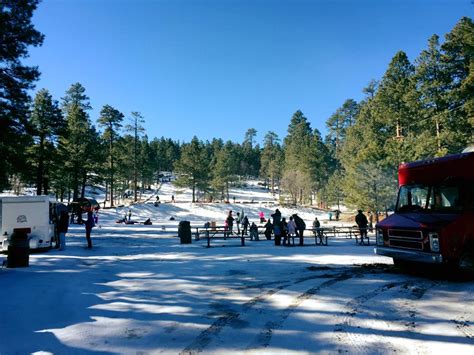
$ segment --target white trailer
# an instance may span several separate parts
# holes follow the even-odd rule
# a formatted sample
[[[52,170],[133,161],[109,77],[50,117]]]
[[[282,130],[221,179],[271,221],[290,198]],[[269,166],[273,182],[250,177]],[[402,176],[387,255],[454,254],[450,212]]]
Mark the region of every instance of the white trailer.
[[[29,241],[30,249],[51,248],[55,233],[54,210],[56,201],[48,196],[17,196],[13,197],[0,197],[0,212],[1,232],[0,239],[2,251],[7,251],[10,243],[10,238],[15,228],[30,228]]]

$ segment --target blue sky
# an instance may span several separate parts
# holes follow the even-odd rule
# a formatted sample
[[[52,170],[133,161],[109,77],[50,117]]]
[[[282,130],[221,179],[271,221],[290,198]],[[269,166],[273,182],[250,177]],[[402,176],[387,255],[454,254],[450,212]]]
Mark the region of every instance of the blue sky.
[[[435,33],[443,38],[464,15],[472,17],[474,6],[469,0],[248,0],[44,0],[34,14],[33,23],[46,37],[42,47],[32,48],[27,63],[38,65],[42,74],[36,89],[47,88],[58,100],[73,82],[83,83],[92,105],[91,120],[95,122],[103,105],[112,105],[129,117],[132,111],[140,111],[145,118],[145,125],[149,138],[164,137],[187,142],[195,135],[204,140],[216,137],[241,143],[248,128],[256,128],[258,143],[270,129],[283,139],[292,115],[297,109],[301,109],[313,127],[326,134],[325,121],[348,97],[360,101],[363,97],[362,90],[371,79],[380,79],[394,54],[403,49],[413,61],[426,46],[428,38]]]

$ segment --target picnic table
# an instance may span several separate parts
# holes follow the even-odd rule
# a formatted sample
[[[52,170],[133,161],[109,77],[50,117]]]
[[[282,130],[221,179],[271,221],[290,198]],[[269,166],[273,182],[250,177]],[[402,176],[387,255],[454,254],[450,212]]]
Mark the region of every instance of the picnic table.
[[[351,239],[355,238],[356,244],[363,245],[370,245],[370,238],[367,233],[363,238],[360,238],[360,229],[356,226],[326,226],[328,227],[312,228],[305,229],[304,238],[314,238],[315,245],[327,246],[329,238],[338,238],[343,237]],[[241,246],[245,246],[245,239],[255,240],[259,240],[260,235],[263,235],[265,230],[264,226],[258,226],[258,233],[256,238],[253,238],[248,230],[248,234],[244,234],[242,228],[240,229],[240,233],[237,232],[237,228],[234,227],[231,233],[225,226],[192,226],[195,230],[195,239],[199,240],[203,234],[207,241],[207,246],[210,247],[211,239],[221,239],[225,240],[230,239],[241,239]],[[296,235],[289,236],[289,241],[291,240],[292,244],[295,245],[295,238],[300,238]]]
[[[202,227],[192,227],[196,229],[195,235],[195,239],[198,240],[200,239],[201,235],[204,235],[207,240],[207,247],[210,247],[211,239],[221,239],[225,240],[230,239],[240,239],[242,246],[245,246],[245,239],[249,239],[252,240],[253,238],[250,233],[244,234],[242,230],[238,233],[236,228],[233,228],[231,232],[227,227],[223,226],[206,226]],[[258,241],[258,233],[256,239]]]

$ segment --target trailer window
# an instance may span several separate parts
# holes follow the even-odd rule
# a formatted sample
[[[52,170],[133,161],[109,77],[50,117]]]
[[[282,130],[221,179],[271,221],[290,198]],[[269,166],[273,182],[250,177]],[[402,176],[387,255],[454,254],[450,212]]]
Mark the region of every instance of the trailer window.
[[[397,207],[397,211],[412,211],[416,210],[425,209],[427,201],[429,194],[429,187],[420,185],[405,185],[400,188],[399,196],[398,201]]]

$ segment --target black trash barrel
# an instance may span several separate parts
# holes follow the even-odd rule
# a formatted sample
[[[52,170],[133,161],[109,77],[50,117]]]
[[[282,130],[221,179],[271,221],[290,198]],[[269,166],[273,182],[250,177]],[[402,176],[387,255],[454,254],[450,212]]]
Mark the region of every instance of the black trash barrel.
[[[190,222],[188,221],[181,221],[179,222],[178,231],[178,236],[180,239],[180,243],[183,244],[189,244],[192,242],[191,233],[191,229]]]
[[[14,229],[14,230],[11,236],[10,243],[8,247],[7,266],[8,268],[25,267],[29,267],[29,250],[30,252],[28,234],[32,231],[28,228],[24,228],[22,229]]]

